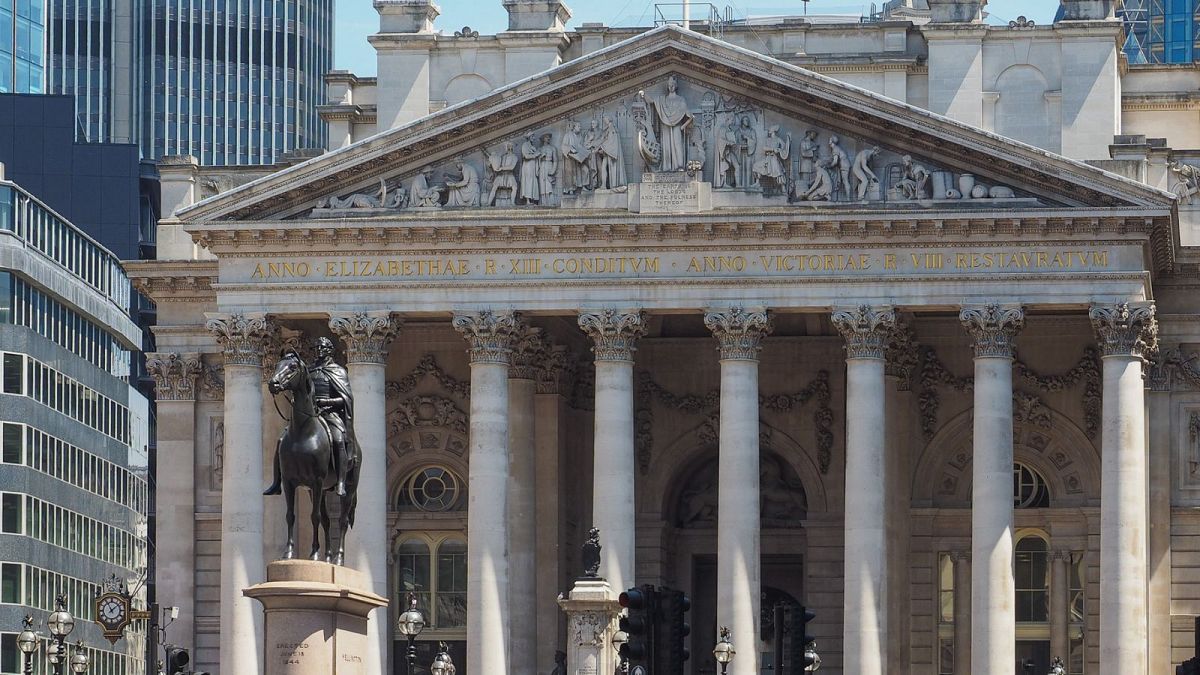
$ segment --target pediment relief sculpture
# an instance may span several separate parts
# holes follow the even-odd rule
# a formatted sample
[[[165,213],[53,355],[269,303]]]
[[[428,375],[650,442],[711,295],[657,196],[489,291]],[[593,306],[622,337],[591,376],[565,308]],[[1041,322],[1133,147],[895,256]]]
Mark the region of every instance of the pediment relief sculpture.
[[[665,79],[590,108],[572,111],[553,122],[496,140],[445,163],[421,167],[415,173],[384,178],[370,191],[317,198],[309,215],[313,218],[338,218],[412,210],[512,208],[623,208],[641,212],[639,201],[648,190],[630,190],[630,186],[651,183],[694,183],[711,208],[802,205],[807,202],[864,206],[1011,202],[1023,196],[1008,186],[986,183],[974,174],[948,170],[931,161],[796,119],[756,102],[671,74]],[[1036,206],[1038,199],[1026,198],[1017,203]]]

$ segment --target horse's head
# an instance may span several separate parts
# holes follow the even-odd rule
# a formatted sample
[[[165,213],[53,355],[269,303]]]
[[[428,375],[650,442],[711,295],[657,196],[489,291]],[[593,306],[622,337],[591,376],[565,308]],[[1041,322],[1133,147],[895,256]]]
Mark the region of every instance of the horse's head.
[[[295,391],[300,388],[302,378],[306,373],[306,367],[300,355],[293,349],[288,349],[283,352],[268,385],[269,390],[273,395],[285,390]]]

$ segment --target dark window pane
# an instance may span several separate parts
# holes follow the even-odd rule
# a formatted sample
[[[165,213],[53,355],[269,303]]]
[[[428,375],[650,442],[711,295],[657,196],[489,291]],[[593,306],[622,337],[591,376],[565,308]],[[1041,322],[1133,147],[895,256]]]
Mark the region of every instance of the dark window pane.
[[[0,602],[11,604],[18,604],[21,602],[20,593],[20,574],[21,570],[20,565],[11,563],[6,563],[0,566]]]
[[[19,464],[21,461],[22,427],[16,424],[4,424],[2,433],[2,457],[0,457],[4,463]]]

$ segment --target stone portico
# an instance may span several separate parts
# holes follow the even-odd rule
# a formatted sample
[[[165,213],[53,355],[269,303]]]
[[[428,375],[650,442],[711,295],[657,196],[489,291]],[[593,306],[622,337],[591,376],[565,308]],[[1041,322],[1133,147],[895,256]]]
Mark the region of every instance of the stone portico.
[[[281,347],[333,336],[348,363],[366,476],[347,558],[392,605],[371,620],[370,672],[403,672],[390,627],[411,590],[435,618],[423,646],[446,640],[466,673],[550,673],[556,651],[584,637],[566,629],[556,599],[579,575],[579,547],[590,526],[601,530],[601,574],[615,590],[646,582],[681,588],[693,598],[690,674],[709,673],[717,626],[728,625],[736,646],[735,675],[758,674],[772,652],[763,609],[784,600],[810,607],[825,671],[855,673],[1011,673],[1019,657],[1061,656],[1075,673],[1161,673],[1175,657],[1172,630],[1193,609],[1171,553],[1197,523],[1178,496],[1195,485],[1193,418],[1200,413],[1190,349],[1200,340],[1190,286],[1196,268],[1178,242],[1175,196],[691,33],[665,27],[198,203],[160,224],[179,244],[159,261],[128,264],[132,276],[159,304],[158,351],[200,355],[195,400],[160,411],[160,436],[192,439],[159,459],[160,471],[193,474],[193,486],[158,498],[194,541],[160,564],[159,595],[194,612],[197,661],[216,673],[253,673],[261,662],[261,615],[241,593],[283,549],[281,505],[259,497],[281,423],[264,385]]]

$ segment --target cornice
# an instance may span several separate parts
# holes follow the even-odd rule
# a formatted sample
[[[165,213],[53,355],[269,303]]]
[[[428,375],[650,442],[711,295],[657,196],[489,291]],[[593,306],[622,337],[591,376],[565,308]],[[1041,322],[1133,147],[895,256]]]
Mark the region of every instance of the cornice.
[[[318,113],[324,121],[347,120],[355,123],[374,122],[376,118],[377,108],[375,104],[361,105],[351,104],[318,105]]]
[[[212,286],[218,280],[218,263],[214,259],[203,261],[128,261],[123,264],[134,288],[157,303],[166,302],[192,302],[215,301],[216,293]]]
[[[1200,95],[1188,92],[1183,93],[1167,92],[1154,92],[1152,93],[1126,93],[1122,95],[1121,104],[1123,111],[1191,111],[1200,110]]]
[[[425,164],[446,160],[496,137],[543,126],[577,108],[618,96],[627,88],[666,71],[681,72],[698,83],[752,96],[766,106],[803,120],[821,123],[836,131],[878,141],[915,156],[936,157],[950,168],[985,173],[1002,183],[1023,185],[1046,200],[1105,206],[1128,204],[1164,207],[1173,198],[1166,193],[1041,150],[1031,148],[787,63],[692,33],[665,26],[500,89],[476,100],[462,103],[184,209],[180,215],[187,220],[242,219],[292,215],[310,206],[314,194],[374,185],[382,178]]]

